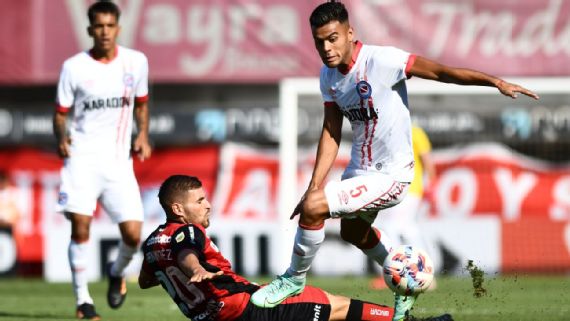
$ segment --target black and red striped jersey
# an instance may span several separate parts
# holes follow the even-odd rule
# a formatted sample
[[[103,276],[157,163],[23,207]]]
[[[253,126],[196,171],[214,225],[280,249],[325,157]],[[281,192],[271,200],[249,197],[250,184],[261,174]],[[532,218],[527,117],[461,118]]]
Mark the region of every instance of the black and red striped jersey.
[[[155,276],[177,305],[185,316],[193,320],[206,321],[210,320],[229,321],[236,319],[241,315],[249,300],[251,293],[256,291],[258,287],[232,271],[230,262],[223,257],[216,246],[206,234],[205,229],[200,225],[167,222],[153,231],[143,244],[144,257],[143,268],[146,273]],[[178,265],[177,257],[182,249],[188,249],[194,251],[199,259],[201,265],[209,272],[216,272],[222,270],[224,274],[214,279],[197,283],[189,283],[189,278]]]

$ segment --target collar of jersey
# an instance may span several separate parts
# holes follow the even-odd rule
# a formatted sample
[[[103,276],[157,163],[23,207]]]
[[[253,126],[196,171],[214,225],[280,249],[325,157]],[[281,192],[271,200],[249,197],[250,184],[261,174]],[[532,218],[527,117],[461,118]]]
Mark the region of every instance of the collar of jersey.
[[[347,68],[337,68],[339,72],[345,75],[351,70],[355,63],[358,57],[360,51],[363,45],[359,40],[355,41],[355,47],[352,53],[351,61]]]
[[[107,64],[111,63],[112,62],[117,58],[119,51],[119,46],[116,46],[115,49],[115,54],[113,58],[111,60],[107,61],[103,61],[100,59],[96,59],[93,54],[92,49],[89,50],[88,53],[91,58],[100,63]]]

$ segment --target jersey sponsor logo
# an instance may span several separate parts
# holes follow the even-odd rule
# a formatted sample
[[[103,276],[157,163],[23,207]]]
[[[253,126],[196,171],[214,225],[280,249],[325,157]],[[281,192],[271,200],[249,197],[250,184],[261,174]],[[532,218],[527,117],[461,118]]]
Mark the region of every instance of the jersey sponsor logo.
[[[129,73],[126,73],[123,77],[123,82],[126,87],[132,88],[134,85],[134,78],[133,74]]]
[[[345,117],[351,121],[367,121],[379,118],[374,107],[370,106],[363,108],[358,105],[351,105],[341,109],[341,111]]]
[[[177,234],[175,238],[176,242],[179,243],[184,240],[185,236],[183,232],[181,232]]]
[[[321,308],[322,306],[318,304],[314,306],[314,314],[313,321],[318,321],[320,320]]]
[[[367,99],[371,97],[372,93],[372,88],[370,84],[366,81],[364,80],[360,80],[356,85],[356,90],[361,99]]]
[[[148,239],[147,243],[146,243],[148,246],[153,245],[159,243],[159,244],[163,244],[170,243],[171,237],[166,235],[160,235]]]
[[[100,99],[96,99],[88,100],[83,102],[83,106],[84,106],[83,110],[86,111],[96,110],[104,108],[119,108],[128,107],[131,103],[132,98],[128,97],[110,97],[112,98]]]

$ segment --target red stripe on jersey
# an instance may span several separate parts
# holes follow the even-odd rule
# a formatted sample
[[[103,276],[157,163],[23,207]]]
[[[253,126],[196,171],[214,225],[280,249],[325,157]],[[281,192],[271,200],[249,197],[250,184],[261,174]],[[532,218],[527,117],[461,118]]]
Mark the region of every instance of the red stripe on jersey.
[[[414,54],[410,54],[410,55],[406,64],[405,72],[408,79],[412,77],[413,76],[409,74],[409,72],[413,65],[415,61],[417,56]]]
[[[148,93],[147,95],[140,97],[135,97],[135,103],[143,103],[148,101],[149,99]]]
[[[338,107],[338,104],[336,102],[332,101],[326,101],[325,103],[324,101],[324,106],[327,107]]]
[[[117,157],[126,149],[125,142],[126,130],[129,119],[128,118],[128,111],[130,111],[129,102],[129,96],[130,90],[125,84],[123,95],[123,99],[122,103],[126,102],[127,106],[121,106],[121,112],[118,124],[117,131],[117,138],[116,142],[117,144],[116,149]],[[123,64],[123,74],[127,73],[127,67]]]
[[[321,289],[310,286],[306,286],[301,294],[288,298],[280,304],[287,304],[306,303],[321,304],[325,305],[330,304],[330,302],[325,292]]]
[[[393,316],[394,311],[393,308],[388,307],[364,302],[363,307],[361,319],[363,321],[391,321]]]
[[[373,138],[374,138],[376,126],[378,121],[377,119],[373,119],[372,130],[369,141],[368,146],[368,165],[371,166],[372,164],[372,151],[371,147]],[[371,106],[370,108],[372,108]]]
[[[70,111],[70,107],[63,106],[61,105],[57,105],[56,107],[56,111],[62,113],[68,113]]]

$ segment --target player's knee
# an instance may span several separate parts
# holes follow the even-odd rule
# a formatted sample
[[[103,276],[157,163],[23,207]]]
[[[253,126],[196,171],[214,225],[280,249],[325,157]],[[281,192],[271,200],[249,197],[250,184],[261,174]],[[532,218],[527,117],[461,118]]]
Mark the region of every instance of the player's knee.
[[[124,237],[123,238],[123,242],[127,245],[131,247],[136,247],[139,245],[140,241],[140,236],[128,235]]]
[[[88,241],[90,236],[89,229],[89,227],[81,228],[77,228],[77,227],[73,229],[72,228],[71,239],[77,243],[83,243]]]

